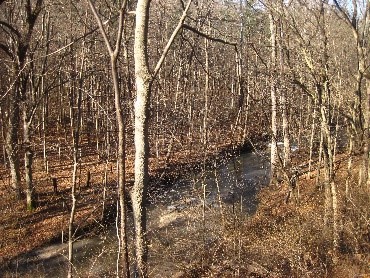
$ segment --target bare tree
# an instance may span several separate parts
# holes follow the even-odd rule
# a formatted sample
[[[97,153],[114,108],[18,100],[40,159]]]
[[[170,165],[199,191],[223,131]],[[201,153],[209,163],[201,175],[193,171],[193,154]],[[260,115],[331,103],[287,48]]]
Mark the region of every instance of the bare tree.
[[[29,61],[28,61],[31,42],[35,26],[43,5],[43,0],[39,0],[32,4],[30,0],[25,2],[24,9],[25,18],[23,19],[26,24],[26,28],[19,28],[16,23],[12,22],[13,18],[9,18],[8,22],[4,20],[0,20],[0,26],[7,36],[7,42],[0,42],[0,49],[6,53],[10,59],[12,64],[12,81],[8,89],[6,94],[9,94],[9,101],[8,126],[6,134],[6,148],[11,172],[12,182],[12,187],[15,191],[18,198],[21,198],[21,193],[19,155],[19,147],[18,143],[19,137],[18,133],[20,121],[20,104],[22,99],[26,94],[29,75],[28,72]],[[10,12],[17,8],[16,4],[8,7],[4,8],[4,12]],[[30,158],[30,153],[28,149],[26,157]]]
[[[278,133],[277,126],[277,106],[276,83],[276,75],[277,61],[276,63],[277,57],[277,40],[276,36],[277,30],[276,24],[274,16],[271,11],[269,14],[270,25],[271,45],[270,75],[271,79],[270,87],[271,99],[271,148],[270,153],[271,151],[270,157],[271,155],[270,161],[271,165],[270,182],[274,181],[276,177],[276,171],[278,163],[278,158],[277,137]]]
[[[356,45],[357,56],[356,77],[356,89],[355,93],[356,97],[356,102],[354,103],[355,119],[353,119],[359,126],[361,128],[363,153],[362,166],[360,174],[359,184],[367,185],[369,177],[369,124],[370,110],[369,106],[370,90],[370,75],[368,69],[370,65],[368,60],[369,56],[369,52],[368,45],[366,41],[369,33],[370,19],[370,5],[367,0],[363,5],[361,13],[360,11],[361,1],[353,0],[352,3],[353,10],[351,15],[346,11],[346,7],[338,1],[334,0],[335,5],[341,17],[347,25],[351,28],[354,42]],[[363,87],[364,83],[366,87],[366,92],[363,92]]]
[[[153,82],[159,71],[169,51],[187,16],[188,10],[193,0],[189,0],[178,23],[166,45],[161,56],[156,65],[155,69],[151,73],[148,62],[148,28],[149,22],[150,0],[140,0],[137,2],[136,15],[135,38],[134,48],[135,70],[136,88],[137,92],[135,104],[135,135],[134,139],[135,143],[135,180],[131,195],[133,206],[135,234],[136,270],[141,277],[147,277],[147,257],[146,228],[146,212],[145,203],[149,178],[148,168],[149,150],[149,140],[148,133],[150,96]]]
[[[111,73],[113,82],[115,101],[116,118],[118,127],[118,152],[117,156],[118,172],[118,187],[120,210],[120,217],[121,225],[120,223],[119,254],[119,261],[121,265],[121,271],[117,271],[124,277],[130,277],[127,241],[126,213],[125,174],[125,126],[123,112],[122,113],[121,95],[119,87],[118,72],[118,64],[117,66],[118,58],[121,50],[123,27],[124,29],[124,21],[127,5],[127,1],[123,1],[119,10],[118,28],[115,45],[113,49],[99,15],[98,14],[94,5],[90,0],[88,0],[89,5],[99,26],[99,29],[103,37],[110,57],[111,69]]]

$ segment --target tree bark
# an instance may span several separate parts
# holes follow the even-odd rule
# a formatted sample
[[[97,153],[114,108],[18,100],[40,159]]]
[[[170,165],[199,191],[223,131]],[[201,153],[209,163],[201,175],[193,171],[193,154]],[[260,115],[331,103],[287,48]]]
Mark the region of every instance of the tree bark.
[[[34,190],[33,186],[32,169],[33,153],[31,145],[30,136],[30,123],[27,118],[27,112],[25,109],[23,112],[23,133],[25,153],[24,156],[25,173],[26,189],[26,204],[28,212],[33,210],[35,206],[34,201]]]
[[[284,39],[285,41],[284,32],[284,25],[281,19],[280,19],[277,26],[276,26],[278,33],[277,45],[279,52],[279,72],[281,101],[280,106],[281,104],[282,127],[283,137],[284,153],[283,166],[287,168],[291,167],[291,150],[289,122],[287,94],[287,85],[283,78],[286,78],[285,66]]]
[[[77,77],[78,78],[77,89],[77,96],[76,100],[72,99],[70,103],[71,105],[71,125],[72,129],[73,151],[73,170],[72,174],[71,195],[71,201],[72,201],[69,221],[68,226],[68,260],[69,260],[67,277],[69,278],[73,277],[74,251],[73,252],[74,236],[74,224],[76,208],[77,199],[76,195],[77,179],[77,174],[78,166],[80,158],[80,135],[82,112],[82,95],[84,79],[83,74],[85,67],[85,41],[83,41],[82,46],[81,54],[76,57],[81,57],[81,62],[79,70]],[[76,90],[73,86],[72,90]]]
[[[139,0],[137,4],[136,13],[135,39],[134,46],[135,74],[137,94],[135,104],[135,122],[134,127],[135,133],[134,137],[135,147],[135,164],[134,168],[135,174],[135,180],[131,195],[133,207],[135,233],[136,271],[141,277],[147,277],[147,256],[148,252],[146,238],[146,209],[145,205],[146,197],[146,192],[149,179],[148,168],[149,146],[148,130],[149,116],[149,102],[151,90],[151,76],[149,70],[147,51],[147,42],[150,0]]]
[[[271,130],[272,134],[271,143],[271,150],[270,163],[271,161],[270,183],[272,183],[276,177],[276,168],[278,164],[277,161],[278,152],[277,145],[277,112],[276,89],[276,82],[275,78],[276,66],[276,25],[272,14],[270,12],[269,16],[270,22],[271,58],[270,64],[271,84],[270,90],[271,100]]]
[[[10,100],[9,115],[8,122],[8,126],[6,134],[6,150],[10,168],[11,176],[11,186],[15,193],[17,198],[21,200],[21,178],[20,173],[19,150],[18,142],[19,134],[18,136],[19,124],[19,120],[20,110],[19,106],[20,98],[19,90],[17,87],[12,95],[11,93]]]
[[[149,179],[149,138],[148,134],[149,122],[149,106],[152,84],[162,65],[174,40],[181,29],[186,18],[192,0],[189,0],[178,23],[166,45],[160,58],[152,74],[150,72],[148,61],[148,53],[147,49],[148,43],[148,28],[149,20],[150,0],[138,0],[136,10],[136,23],[135,28],[134,51],[136,90],[137,91],[135,105],[134,133],[135,155],[134,175],[135,181],[131,192],[131,196],[133,208],[135,235],[136,275],[143,277],[148,277],[147,260],[148,250],[146,236],[146,195]]]
[[[118,151],[117,155],[118,175],[118,192],[120,211],[120,221],[119,244],[119,249],[117,263],[117,275],[124,277],[130,277],[127,238],[127,228],[126,205],[126,197],[125,164],[126,155],[125,150],[125,127],[124,118],[121,105],[121,97],[119,85],[118,70],[118,65],[117,65],[119,53],[121,49],[122,36],[123,34],[124,16],[126,9],[127,1],[122,2],[119,13],[118,28],[114,50],[109,41],[108,37],[101,20],[94,6],[90,0],[88,0],[89,5],[93,13],[105,42],[108,52],[110,56],[111,72],[113,83],[115,102],[116,118],[118,129]]]

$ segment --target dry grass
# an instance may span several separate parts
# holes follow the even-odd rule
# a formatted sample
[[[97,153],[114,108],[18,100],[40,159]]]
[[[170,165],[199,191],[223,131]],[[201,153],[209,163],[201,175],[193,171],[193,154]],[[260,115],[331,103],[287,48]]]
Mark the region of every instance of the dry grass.
[[[300,192],[299,203],[295,201],[285,204],[285,192],[282,187],[272,186],[262,189],[259,195],[259,206],[256,214],[250,217],[245,217],[237,212],[226,214],[227,223],[223,227],[219,225],[208,227],[207,235],[211,233],[213,240],[211,245],[203,248],[200,255],[184,268],[184,277],[335,277],[339,278],[352,277],[370,277],[370,240],[369,224],[370,202],[368,189],[356,187],[356,174],[351,183],[351,201],[346,203],[344,198],[345,178],[345,162],[338,168],[337,181],[341,212],[341,250],[336,262],[332,249],[332,228],[324,226],[323,192],[316,185],[314,179],[303,179],[299,180]],[[221,223],[220,214],[212,210],[207,213],[207,219],[211,219],[209,223]],[[355,164],[354,171],[358,171],[358,163]],[[198,245],[202,246],[199,240]]]

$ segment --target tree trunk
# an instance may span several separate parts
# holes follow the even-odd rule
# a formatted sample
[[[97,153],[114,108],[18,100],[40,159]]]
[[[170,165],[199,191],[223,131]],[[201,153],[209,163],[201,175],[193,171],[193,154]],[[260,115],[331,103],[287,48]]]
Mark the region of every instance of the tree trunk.
[[[133,207],[135,234],[136,272],[142,277],[147,277],[147,257],[146,228],[146,211],[145,204],[146,192],[149,179],[148,174],[149,142],[148,134],[149,112],[149,102],[151,90],[151,76],[149,70],[147,51],[147,41],[149,16],[150,0],[139,0],[137,4],[136,15],[135,40],[134,45],[135,73],[137,94],[135,104],[135,123],[134,127],[135,133],[134,137],[135,149],[135,180],[131,195]]]
[[[364,109],[363,113],[364,117],[364,123],[363,142],[363,151],[362,166],[359,184],[367,186],[369,179],[369,129],[370,125],[369,123],[370,109],[369,104],[370,82],[366,79],[365,83],[367,88],[367,90],[365,94],[364,95],[364,100],[363,98],[364,103],[363,107]]]
[[[209,78],[210,80],[209,71],[209,42],[207,38],[204,39],[205,55],[205,79],[204,96],[203,125],[202,144],[206,147],[208,140],[208,118],[209,98]]]
[[[135,104],[134,142],[135,146],[134,185],[131,194],[133,208],[135,236],[136,267],[135,272],[142,277],[147,277],[147,254],[148,252],[146,240],[146,195],[149,179],[148,167],[149,157],[149,138],[148,134],[149,122],[149,105],[152,83],[158,73],[169,50],[175,38],[181,29],[192,0],[188,1],[180,20],[167,43],[159,60],[154,70],[153,74],[150,74],[148,60],[147,43],[148,45],[148,26],[149,20],[150,0],[138,0],[136,11],[136,18],[134,48],[135,74],[136,86],[137,94]]]
[[[111,62],[113,82],[115,94],[115,102],[116,116],[118,127],[118,152],[117,156],[118,168],[118,189],[119,193],[120,215],[120,242],[119,246],[121,262],[120,263],[122,268],[121,273],[122,277],[129,277],[129,263],[128,258],[126,222],[126,204],[125,183],[126,185],[125,176],[125,131],[123,113],[122,113],[118,80],[117,57],[112,57]]]
[[[72,175],[71,196],[71,201],[72,201],[69,221],[68,230],[68,258],[69,262],[68,267],[68,278],[73,277],[74,251],[73,253],[74,233],[74,224],[76,208],[76,201],[77,173],[80,156],[80,135],[82,112],[82,96],[84,79],[83,74],[85,67],[85,41],[83,41],[82,46],[81,54],[76,57],[81,58],[81,62],[77,77],[78,81],[77,86],[77,97],[72,99],[70,103],[71,105],[71,125],[72,129],[73,151],[73,171]],[[73,86],[71,93],[74,94],[75,89]]]
[[[283,160],[284,167],[289,167],[291,163],[291,150],[290,143],[289,124],[289,120],[288,116],[287,107],[286,92],[284,87],[283,89],[281,98],[282,112],[282,122],[284,142],[284,162]]]
[[[317,110],[314,106],[313,111],[312,120],[310,136],[310,140],[309,157],[309,164],[308,169],[310,179],[312,176],[312,172],[311,174],[312,167],[313,153],[314,143],[316,124],[316,118]],[[308,110],[308,112],[311,112],[311,110]]]
[[[272,14],[270,12],[269,16],[270,22],[271,49],[270,73],[271,77],[271,86],[270,90],[271,98],[271,129],[272,133],[271,144],[271,155],[270,159],[271,165],[270,179],[270,183],[272,183],[276,177],[277,158],[278,154],[277,143],[277,112],[276,89],[276,82],[275,78],[276,64],[276,25]]]
[[[73,247],[74,239],[73,235],[75,214],[76,208],[76,194],[77,174],[78,160],[78,156],[76,146],[74,146],[74,150],[73,159],[74,160],[73,167],[72,181],[71,192],[71,197],[72,201],[70,215],[68,227],[68,275],[67,273],[68,278],[74,277],[73,276],[73,270],[74,256]]]
[[[34,192],[32,176],[32,172],[33,152],[31,147],[30,136],[30,123],[27,118],[27,114],[26,116],[27,111],[23,111],[23,131],[25,154],[24,158],[25,158],[24,164],[25,166],[25,170],[26,192],[26,200],[27,210],[31,211],[33,210],[35,205],[34,202]]]
[[[20,172],[19,151],[18,140],[19,136],[18,134],[20,118],[20,109],[19,105],[20,101],[20,89],[21,84],[17,85],[13,93],[10,96],[10,103],[8,121],[8,126],[6,134],[6,150],[9,162],[10,169],[11,173],[11,186],[15,193],[17,198],[21,200],[21,179]]]
[[[124,14],[126,11],[127,0],[122,2],[119,13],[119,18],[117,35],[114,49],[113,50],[100,18],[94,6],[91,1],[88,1],[91,9],[96,19],[102,35],[105,41],[108,52],[110,56],[111,72],[114,90],[116,119],[118,128],[118,151],[117,155],[118,175],[118,188],[120,215],[119,249],[117,263],[117,275],[121,275],[123,277],[130,277],[128,256],[127,237],[126,197],[125,180],[125,133],[124,118],[121,106],[121,97],[119,85],[118,70],[117,62],[121,46],[123,32],[124,18]]]

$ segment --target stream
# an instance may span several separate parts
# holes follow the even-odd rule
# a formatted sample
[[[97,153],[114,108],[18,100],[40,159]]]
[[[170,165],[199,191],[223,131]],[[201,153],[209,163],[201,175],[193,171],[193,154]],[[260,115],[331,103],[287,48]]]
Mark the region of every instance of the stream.
[[[164,259],[164,247],[168,252],[172,252],[171,245],[177,253],[183,247],[185,252],[193,247],[189,246],[177,247],[180,239],[195,238],[202,228],[196,219],[205,210],[233,209],[237,207],[240,212],[250,215],[256,211],[257,205],[256,195],[261,187],[266,184],[269,170],[269,162],[253,152],[237,155],[214,167],[209,167],[204,171],[195,171],[187,175],[170,186],[159,186],[157,192],[151,192],[147,209],[149,249],[149,264],[152,269],[151,277],[173,277],[177,275],[174,263],[168,259]],[[109,277],[116,271],[117,237],[114,222],[107,231],[101,234],[79,240],[74,243],[76,277]],[[66,277],[67,243],[56,243],[39,248],[21,256],[11,266],[11,277]],[[132,228],[132,220],[127,224]],[[128,236],[132,238],[132,230]]]

